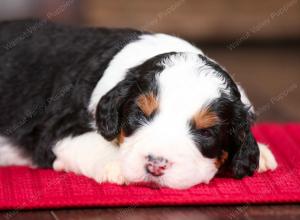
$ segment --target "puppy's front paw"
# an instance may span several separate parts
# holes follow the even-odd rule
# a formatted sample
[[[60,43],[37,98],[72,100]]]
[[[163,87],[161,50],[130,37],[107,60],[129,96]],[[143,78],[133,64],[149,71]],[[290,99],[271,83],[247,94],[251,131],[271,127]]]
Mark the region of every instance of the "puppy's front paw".
[[[122,185],[126,183],[121,171],[121,167],[119,162],[114,161],[106,165],[104,169],[104,175],[103,180],[106,182],[115,183],[119,185]]]
[[[72,172],[76,174],[81,174],[81,172],[74,166],[72,167],[70,163],[67,163],[66,161],[56,158],[52,165],[52,166],[55,171],[62,172],[60,171],[68,172]]]
[[[56,171],[60,171],[58,172],[62,171],[65,171],[65,167],[63,162],[57,159],[53,162],[53,169]]]
[[[273,154],[267,146],[261,143],[258,143],[260,152],[259,165],[258,172],[264,172],[268,170],[275,170],[277,167],[277,163],[275,158]]]

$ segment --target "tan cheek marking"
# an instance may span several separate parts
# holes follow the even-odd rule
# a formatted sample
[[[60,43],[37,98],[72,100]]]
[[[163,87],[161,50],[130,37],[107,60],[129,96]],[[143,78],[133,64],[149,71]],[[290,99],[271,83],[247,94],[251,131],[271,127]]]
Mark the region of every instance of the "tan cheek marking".
[[[217,168],[219,168],[225,163],[228,158],[228,152],[224,151],[223,151],[222,155],[218,158],[216,159],[215,164]]]
[[[208,108],[205,108],[197,113],[193,118],[196,128],[200,129],[207,128],[211,127],[215,125],[220,121],[216,113],[212,111]]]
[[[137,100],[137,104],[139,108],[143,111],[146,116],[150,116],[158,107],[158,102],[157,97],[152,93],[154,92],[150,92],[139,96]]]
[[[118,145],[122,144],[123,142],[124,144],[125,134],[123,129],[121,129],[119,136],[118,134],[118,138],[117,142],[118,140]]]

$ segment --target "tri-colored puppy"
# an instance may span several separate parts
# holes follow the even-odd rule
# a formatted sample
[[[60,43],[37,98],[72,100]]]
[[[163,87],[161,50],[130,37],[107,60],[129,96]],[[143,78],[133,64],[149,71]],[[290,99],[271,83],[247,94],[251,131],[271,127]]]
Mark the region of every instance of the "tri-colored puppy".
[[[0,165],[28,165],[36,167],[52,167],[56,170],[73,172],[90,177],[99,182],[107,181],[117,183],[153,182],[161,186],[183,189],[201,183],[208,183],[220,169],[229,170],[236,179],[251,175],[257,170],[263,171],[276,168],[277,164],[271,152],[265,145],[257,143],[251,132],[250,127],[255,117],[254,109],[241,87],[237,85],[226,71],[214,61],[204,55],[202,51],[186,41],[170,35],[149,33],[128,29],[84,28],[71,27],[35,20],[0,22]]]

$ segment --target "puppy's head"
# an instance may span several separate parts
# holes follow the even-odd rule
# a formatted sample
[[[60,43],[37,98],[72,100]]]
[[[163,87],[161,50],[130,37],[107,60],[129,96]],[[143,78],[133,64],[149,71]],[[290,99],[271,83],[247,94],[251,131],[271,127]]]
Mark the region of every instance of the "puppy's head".
[[[156,56],[148,60],[139,66],[129,70],[124,80],[120,82],[102,98],[98,104],[96,114],[96,122],[100,133],[108,140],[118,139],[122,157],[122,171],[128,182],[154,182],[160,185],[175,188],[187,188],[202,182],[207,183],[213,178],[220,168],[229,167],[235,177],[240,178],[253,174],[258,165],[259,152],[257,144],[250,130],[252,115],[248,106],[243,103],[237,86],[226,72],[214,62],[201,55],[186,53],[169,53]]]

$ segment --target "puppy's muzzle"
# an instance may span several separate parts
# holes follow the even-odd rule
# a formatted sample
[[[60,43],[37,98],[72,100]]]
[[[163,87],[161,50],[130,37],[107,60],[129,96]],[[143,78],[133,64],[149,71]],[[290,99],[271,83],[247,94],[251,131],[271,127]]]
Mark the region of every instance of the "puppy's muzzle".
[[[146,162],[145,166],[146,172],[153,176],[157,177],[162,176],[165,172],[166,169],[170,166],[170,162],[166,159],[162,157],[152,156],[154,155],[150,155],[146,156]]]

